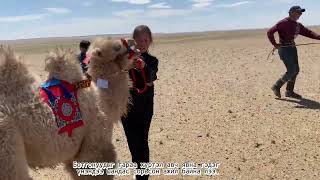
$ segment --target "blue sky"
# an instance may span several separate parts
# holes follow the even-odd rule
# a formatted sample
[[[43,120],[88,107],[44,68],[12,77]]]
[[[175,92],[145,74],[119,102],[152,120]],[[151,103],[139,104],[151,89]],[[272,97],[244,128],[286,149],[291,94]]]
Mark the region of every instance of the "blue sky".
[[[177,32],[224,30],[256,28],[262,28],[271,26],[277,21],[286,16],[290,6],[298,4],[307,9],[300,21],[306,25],[315,25],[319,24],[320,11],[319,13],[320,1],[316,0],[182,0],[74,0],[52,0],[48,1],[40,0],[29,0],[27,1],[15,0],[6,1],[1,4],[0,19],[1,26],[0,31],[0,39],[4,40],[9,39],[72,36],[102,34],[114,34],[131,33],[135,26],[141,24],[146,24],[150,26],[153,32],[162,32],[166,33]]]

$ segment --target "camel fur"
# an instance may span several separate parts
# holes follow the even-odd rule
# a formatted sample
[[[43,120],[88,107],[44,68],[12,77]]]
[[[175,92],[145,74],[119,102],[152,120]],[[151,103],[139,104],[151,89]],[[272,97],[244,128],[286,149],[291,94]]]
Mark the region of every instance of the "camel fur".
[[[77,90],[79,104],[84,125],[73,130],[72,136],[68,137],[67,133],[59,134],[54,115],[48,105],[44,103],[39,94],[40,78],[29,71],[21,58],[19,57],[9,48],[0,47],[0,168],[0,180],[18,180],[31,179],[28,173],[28,167],[54,167],[60,163],[64,163],[74,179],[111,179],[113,176],[77,176],[76,172],[72,167],[72,161],[91,162],[116,162],[116,154],[112,141],[112,137],[113,123],[126,114],[129,101],[129,80],[127,70],[133,67],[135,60],[129,60],[128,47],[124,46],[123,41],[117,40],[99,38],[94,41],[91,52],[91,57],[89,69],[89,74],[92,76],[93,82],[91,87]],[[55,78],[61,80],[74,84],[85,79],[82,73],[80,64],[74,53],[65,50],[57,49],[46,56],[45,63],[45,69],[48,73],[47,79]],[[98,79],[108,80],[108,88],[98,88],[96,83]],[[129,46],[134,45],[134,41],[128,41]]]

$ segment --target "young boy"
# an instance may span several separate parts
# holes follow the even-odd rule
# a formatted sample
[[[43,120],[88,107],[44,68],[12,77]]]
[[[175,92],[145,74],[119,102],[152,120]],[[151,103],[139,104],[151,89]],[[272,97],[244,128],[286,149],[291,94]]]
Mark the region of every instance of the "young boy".
[[[91,43],[90,42],[86,40],[82,40],[79,45],[80,50],[79,59],[82,69],[83,73],[87,73],[86,72],[88,69],[88,65],[90,61],[90,57],[87,53],[88,50]]]

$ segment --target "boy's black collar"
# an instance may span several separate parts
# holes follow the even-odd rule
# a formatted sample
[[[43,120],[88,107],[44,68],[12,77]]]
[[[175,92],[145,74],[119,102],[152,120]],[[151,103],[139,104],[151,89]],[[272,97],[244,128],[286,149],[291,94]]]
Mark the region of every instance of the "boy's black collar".
[[[149,55],[148,51],[145,52],[140,54],[143,56],[149,56],[150,54]]]

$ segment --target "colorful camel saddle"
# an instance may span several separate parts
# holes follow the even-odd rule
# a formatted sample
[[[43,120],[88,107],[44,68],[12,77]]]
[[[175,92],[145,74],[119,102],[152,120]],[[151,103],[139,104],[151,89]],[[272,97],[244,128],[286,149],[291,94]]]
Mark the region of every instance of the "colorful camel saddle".
[[[69,137],[71,137],[73,129],[77,128],[84,125],[81,114],[79,104],[77,100],[77,94],[75,86],[65,81],[60,80],[56,79],[52,79],[48,81],[41,84],[40,95],[44,102],[46,102],[52,110],[55,116],[56,122],[59,129],[58,134],[62,133],[67,132]]]

